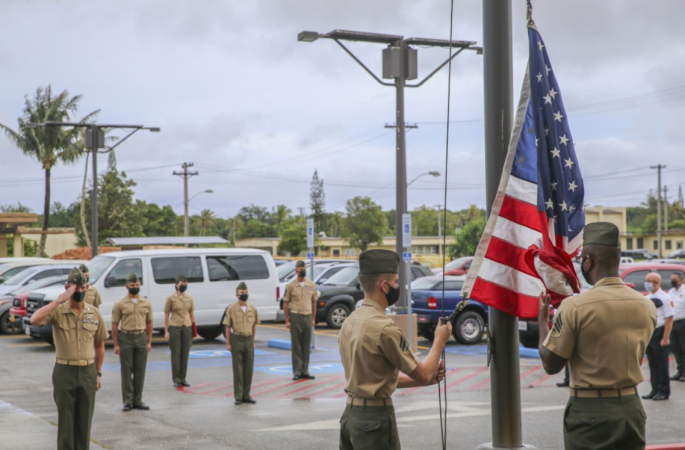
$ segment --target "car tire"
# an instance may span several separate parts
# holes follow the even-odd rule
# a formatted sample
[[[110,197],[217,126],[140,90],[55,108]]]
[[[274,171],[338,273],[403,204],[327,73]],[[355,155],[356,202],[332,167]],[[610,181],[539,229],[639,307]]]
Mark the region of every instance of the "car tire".
[[[520,336],[520,343],[523,347],[528,348],[538,348],[538,340],[537,340],[532,336]]]
[[[419,335],[424,338],[430,341],[433,341],[435,337],[434,329],[429,327],[419,327],[418,332]]]
[[[458,342],[465,345],[473,345],[479,343],[481,340],[485,331],[485,324],[481,315],[473,311],[466,311],[459,315],[454,322],[452,331],[453,335]]]
[[[198,328],[198,335],[206,340],[214,340],[222,334],[222,328],[224,327],[218,326],[212,326],[208,327]]]
[[[15,335],[23,333],[23,326],[20,320],[16,320],[22,317],[15,317],[15,321],[13,322],[10,321],[10,314],[8,309],[0,318],[0,334],[11,335]]]
[[[350,311],[348,307],[342,303],[338,303],[331,306],[328,311],[326,317],[326,321],[329,327],[335,329],[340,329],[343,323],[349,315]]]

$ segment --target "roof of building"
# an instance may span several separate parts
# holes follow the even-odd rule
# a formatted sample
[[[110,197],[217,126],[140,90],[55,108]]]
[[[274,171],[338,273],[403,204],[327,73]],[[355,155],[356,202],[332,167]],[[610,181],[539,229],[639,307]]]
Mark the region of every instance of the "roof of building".
[[[217,236],[206,236],[202,237],[198,236],[180,237],[173,236],[171,237],[146,237],[124,238],[110,238],[108,241],[113,245],[121,247],[130,246],[159,245],[183,245],[187,244],[191,245],[212,244],[227,244],[229,241]]]

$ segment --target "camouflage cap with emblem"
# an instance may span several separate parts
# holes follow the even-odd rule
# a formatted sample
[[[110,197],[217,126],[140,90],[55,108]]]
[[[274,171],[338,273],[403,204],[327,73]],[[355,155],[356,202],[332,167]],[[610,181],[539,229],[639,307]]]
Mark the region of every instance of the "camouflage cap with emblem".
[[[175,281],[176,283],[183,282],[187,282],[187,278],[183,275],[181,274],[179,274],[175,276]]]
[[[81,264],[79,267],[79,270],[83,273],[89,273],[89,269],[85,264]]]
[[[248,288],[245,282],[240,282],[237,287],[236,290],[248,290]]]
[[[132,272],[128,275],[127,279],[127,283],[139,283],[140,281],[138,276],[133,272]]]
[[[305,267],[305,262],[302,260],[300,260],[296,262],[296,268]]]
[[[82,272],[76,267],[74,267],[70,272],[68,276],[67,283],[69,284],[73,284],[80,287],[86,284],[86,279]]]
[[[583,231],[583,245],[601,245],[613,247],[620,247],[619,230],[617,226],[609,222],[594,222],[586,225]]]
[[[400,262],[400,257],[396,252],[383,249],[373,249],[371,250],[367,250],[361,253],[359,259],[360,273],[363,274],[398,273]]]

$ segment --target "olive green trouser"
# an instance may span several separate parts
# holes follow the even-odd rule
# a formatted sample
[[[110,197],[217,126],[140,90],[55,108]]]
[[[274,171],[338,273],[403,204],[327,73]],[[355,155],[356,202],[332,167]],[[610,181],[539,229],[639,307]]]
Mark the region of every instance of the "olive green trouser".
[[[625,395],[621,397],[587,398],[576,398],[572,396],[569,400],[564,413],[564,441],[566,450],[645,450],[646,440],[645,434],[646,414],[638,395]]]
[[[55,364],[53,375],[53,395],[58,412],[57,450],[89,450],[91,424],[94,408],[96,394],[97,372],[94,363],[87,366],[72,366],[60,364]]]
[[[290,323],[291,345],[291,352],[293,371],[294,376],[309,375],[308,369],[311,349],[312,325],[312,315],[290,314],[289,317]]]
[[[192,328],[187,326],[169,326],[169,345],[171,353],[172,377],[174,383],[182,383],[186,382],[186,378],[189,354],[193,339],[192,334]]]
[[[147,346],[148,338],[147,333],[135,334],[119,333],[120,356],[122,395],[123,403],[131,405],[140,405],[142,402],[142,397],[148,353]]]
[[[254,337],[231,334],[230,340],[232,361],[234,392],[235,400],[241,401],[251,399],[250,394],[254,364]]]
[[[395,415],[395,411],[393,405],[368,407],[347,405],[340,420],[340,427],[339,450],[400,450],[401,448]]]

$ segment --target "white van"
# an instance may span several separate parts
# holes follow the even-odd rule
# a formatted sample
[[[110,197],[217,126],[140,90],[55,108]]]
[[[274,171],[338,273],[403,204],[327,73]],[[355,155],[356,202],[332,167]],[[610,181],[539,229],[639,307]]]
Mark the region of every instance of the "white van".
[[[154,314],[154,328],[161,331],[164,326],[164,308],[167,298],[174,293],[175,276],[180,273],[187,277],[189,286],[187,293],[195,299],[195,316],[198,332],[205,339],[217,338],[224,329],[221,324],[226,307],[236,301],[235,293],[237,285],[244,280],[249,289],[249,302],[257,306],[260,320],[275,321],[278,308],[278,278],[275,265],[270,254],[266,251],[251,249],[216,248],[212,249],[179,249],[168,250],[149,250],[114,252],[102,254],[85,264],[89,267],[90,283],[99,290],[103,302],[100,308],[108,329],[110,329],[113,304],[127,295],[126,280],[131,271],[141,279],[141,294],[151,301]],[[52,295],[46,295],[45,301],[53,301]]]

